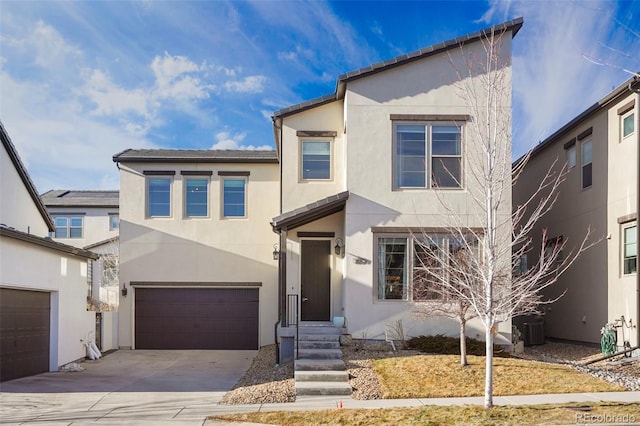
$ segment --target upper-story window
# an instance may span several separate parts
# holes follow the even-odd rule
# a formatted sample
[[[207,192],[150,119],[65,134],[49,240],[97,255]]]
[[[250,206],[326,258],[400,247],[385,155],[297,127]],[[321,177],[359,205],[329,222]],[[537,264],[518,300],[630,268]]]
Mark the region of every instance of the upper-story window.
[[[637,225],[623,227],[623,275],[632,274],[637,272]]]
[[[576,166],[576,148],[575,144],[566,149],[566,153],[567,169],[570,169]]]
[[[331,144],[329,141],[307,140],[301,141],[301,180],[331,180]]]
[[[246,189],[247,179],[243,177],[227,177],[222,180],[223,191],[222,210],[223,217],[228,218],[239,218],[246,217]]]
[[[110,231],[114,231],[119,229],[119,215],[114,213],[113,214],[109,214],[109,229]]]
[[[188,217],[204,217],[208,216],[208,189],[209,179],[202,177],[196,178],[187,178],[185,181],[185,215]]]
[[[582,188],[584,189],[590,187],[592,184],[592,140],[586,140],[581,143],[581,156],[582,178]]]
[[[77,216],[53,216],[55,227],[54,238],[69,238],[78,239],[83,238],[83,216],[79,215]]]
[[[394,188],[460,188],[462,184],[462,134],[461,127],[453,124],[435,123],[394,123],[395,142],[394,151]]]
[[[147,217],[171,217],[171,191],[172,177],[168,176],[160,176],[156,175],[147,177]]]
[[[622,137],[625,138],[633,134],[635,130],[635,124],[634,109],[625,114],[621,118],[621,129]]]

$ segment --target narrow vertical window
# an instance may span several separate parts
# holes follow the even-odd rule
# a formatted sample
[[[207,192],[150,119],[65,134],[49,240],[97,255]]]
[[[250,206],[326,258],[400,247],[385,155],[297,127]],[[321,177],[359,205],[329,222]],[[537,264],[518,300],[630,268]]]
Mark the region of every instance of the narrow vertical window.
[[[457,188],[461,187],[462,154],[461,149],[461,131],[459,127],[455,126],[434,126],[432,127],[431,138],[432,172],[432,187],[441,188]]]
[[[378,241],[378,298],[381,300],[406,300],[408,295],[407,288],[408,257],[407,252],[408,247],[406,238],[380,238]]]
[[[246,179],[242,178],[225,178],[223,181],[223,217],[246,217]]]
[[[110,231],[114,231],[119,229],[119,215],[117,214],[109,214],[109,229]]]
[[[581,143],[581,154],[582,176],[582,188],[589,188],[592,184],[592,142],[593,141],[589,140]]]
[[[637,272],[637,225],[636,225],[623,228],[623,274],[632,274]]]
[[[66,217],[56,217],[54,218],[55,228],[55,238],[68,238],[68,218]]]
[[[148,201],[147,214],[150,217],[169,217],[171,212],[170,206],[171,200],[171,178],[161,177],[163,178],[148,178],[147,183],[147,197]]]
[[[185,203],[185,215],[188,217],[204,217],[208,216],[208,179],[199,178],[197,179],[186,179],[185,190],[186,190]]]
[[[327,141],[302,141],[302,162],[301,160],[302,176],[301,176],[303,180],[329,180],[331,177],[331,144]]]
[[[73,216],[69,218],[69,238],[83,238],[83,216]]]
[[[425,125],[420,125],[398,124],[396,128],[395,165],[395,186],[399,188],[404,188],[417,187],[424,188],[426,185],[426,154]]]
[[[567,168],[570,169],[576,166],[576,149],[575,145],[574,145],[567,149],[566,150],[566,154]]]
[[[621,121],[622,133],[622,137],[624,138],[634,133],[635,122],[633,109],[631,112],[623,116]]]

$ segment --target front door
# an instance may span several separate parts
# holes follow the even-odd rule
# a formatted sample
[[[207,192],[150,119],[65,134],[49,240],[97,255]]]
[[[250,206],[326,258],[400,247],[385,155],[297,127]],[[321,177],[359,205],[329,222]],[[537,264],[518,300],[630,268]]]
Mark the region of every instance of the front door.
[[[302,321],[328,321],[330,317],[330,240],[303,240],[301,246],[301,317]]]

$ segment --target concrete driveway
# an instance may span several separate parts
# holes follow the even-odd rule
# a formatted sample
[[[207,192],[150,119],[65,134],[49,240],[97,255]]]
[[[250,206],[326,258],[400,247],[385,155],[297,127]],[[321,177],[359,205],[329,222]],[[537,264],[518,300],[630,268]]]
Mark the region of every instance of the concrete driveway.
[[[0,384],[0,422],[4,424],[86,424],[91,423],[114,424],[169,424],[202,425],[207,415],[212,413],[211,409],[248,369],[257,351],[161,350],[121,350],[110,354],[97,361],[86,361],[80,364],[86,371],[47,373],[11,381]]]

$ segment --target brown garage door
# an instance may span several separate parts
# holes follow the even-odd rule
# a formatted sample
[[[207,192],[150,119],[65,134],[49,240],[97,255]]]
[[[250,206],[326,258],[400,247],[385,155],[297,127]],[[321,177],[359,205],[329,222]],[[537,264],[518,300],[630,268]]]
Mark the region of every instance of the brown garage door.
[[[180,288],[135,288],[135,349],[258,349],[258,289]]]
[[[0,382],[41,373],[49,371],[50,319],[50,294],[45,292],[29,291],[1,288],[0,296]]]

